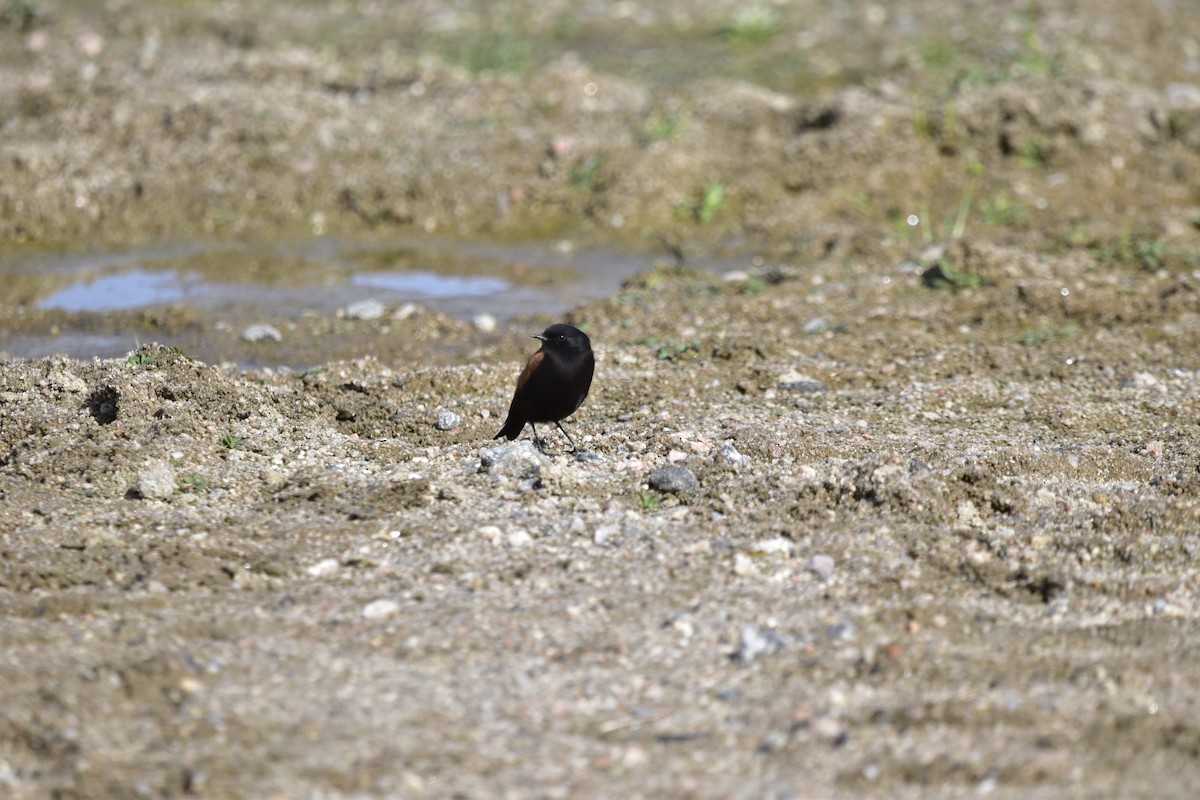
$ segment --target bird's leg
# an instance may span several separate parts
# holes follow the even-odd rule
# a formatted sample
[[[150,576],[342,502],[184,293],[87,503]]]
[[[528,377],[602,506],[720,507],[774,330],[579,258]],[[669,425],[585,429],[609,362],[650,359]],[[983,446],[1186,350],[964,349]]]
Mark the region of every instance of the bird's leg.
[[[561,424],[561,422],[554,422],[558,428],[566,437],[570,443],[572,448],[572,452],[578,452],[578,448],[569,434]]]
[[[536,427],[531,421],[530,426],[533,432],[533,438],[534,444],[538,451],[545,454],[544,442],[537,436]]]

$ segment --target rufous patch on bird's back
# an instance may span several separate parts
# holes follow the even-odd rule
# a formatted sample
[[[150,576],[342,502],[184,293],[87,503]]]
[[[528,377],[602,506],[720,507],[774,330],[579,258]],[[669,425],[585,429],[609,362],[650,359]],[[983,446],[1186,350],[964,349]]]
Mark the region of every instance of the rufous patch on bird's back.
[[[535,372],[545,357],[545,353],[540,350],[532,355],[528,361],[517,382],[517,388],[518,392],[525,385]]]

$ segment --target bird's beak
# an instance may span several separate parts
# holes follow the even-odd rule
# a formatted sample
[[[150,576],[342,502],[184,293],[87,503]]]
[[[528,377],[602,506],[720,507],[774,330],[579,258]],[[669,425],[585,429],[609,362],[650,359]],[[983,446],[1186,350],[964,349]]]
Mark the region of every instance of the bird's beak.
[[[547,340],[547,337],[541,334],[534,334],[530,336],[543,342]]]

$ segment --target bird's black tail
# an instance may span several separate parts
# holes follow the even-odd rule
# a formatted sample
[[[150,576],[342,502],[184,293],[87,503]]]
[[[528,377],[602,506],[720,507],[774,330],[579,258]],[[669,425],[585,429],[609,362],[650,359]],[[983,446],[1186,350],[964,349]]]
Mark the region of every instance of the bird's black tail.
[[[519,436],[525,425],[525,421],[515,415],[510,415],[501,429],[494,438],[497,439],[504,437],[510,441],[514,440]]]

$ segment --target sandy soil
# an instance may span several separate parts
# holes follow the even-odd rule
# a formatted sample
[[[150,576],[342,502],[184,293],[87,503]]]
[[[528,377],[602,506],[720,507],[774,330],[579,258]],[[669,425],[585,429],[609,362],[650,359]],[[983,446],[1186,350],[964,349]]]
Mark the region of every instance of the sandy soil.
[[[1200,44],[1194,4],[1043,2],[1033,7],[996,2],[948,19],[939,3],[737,4],[442,4],[8,4],[0,8],[0,233],[9,251],[394,230],[522,240],[561,237],[678,253],[613,296],[571,312],[598,347],[597,383],[571,425],[584,453],[492,442],[532,334],[549,321],[533,314],[492,335],[430,313],[376,321],[292,320],[325,366],[305,372],[232,372],[155,344],[116,361],[4,360],[0,369],[0,795],[12,797],[1191,797],[1200,779],[1200,372]],[[31,307],[51,275],[6,278],[0,335],[45,331],[64,320]],[[758,255],[753,269],[723,277],[688,270],[688,255],[718,251]],[[161,308],[137,324],[212,331],[207,316]]]

